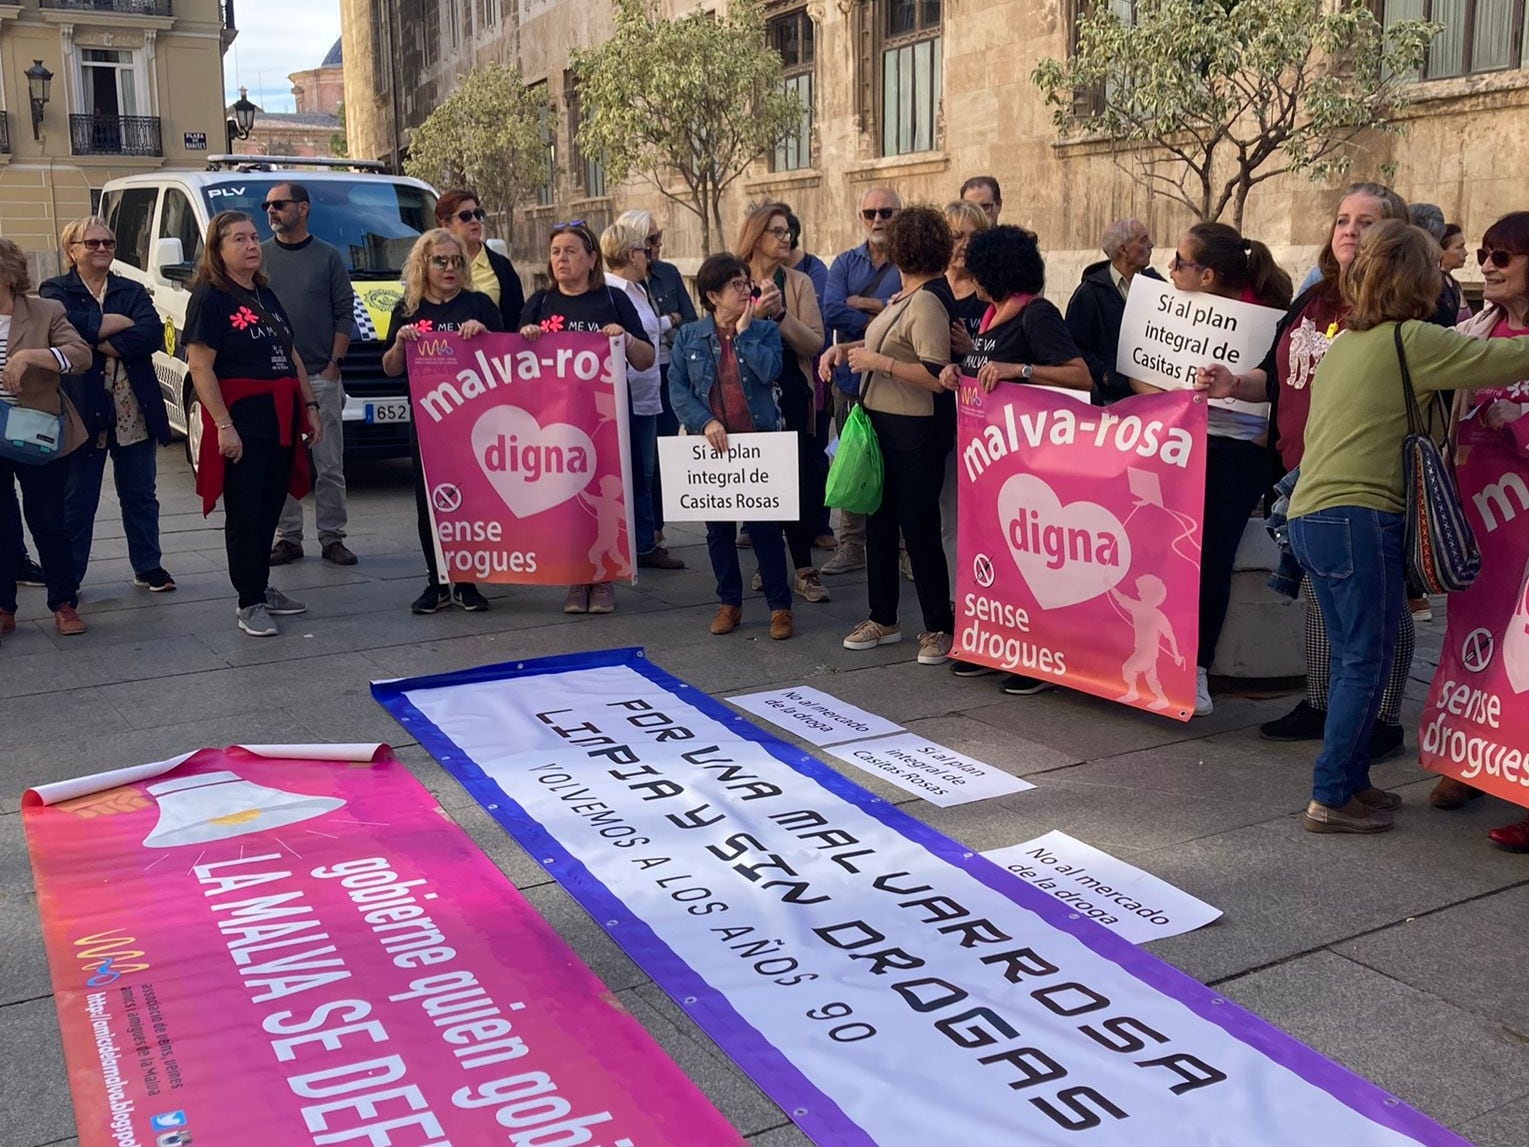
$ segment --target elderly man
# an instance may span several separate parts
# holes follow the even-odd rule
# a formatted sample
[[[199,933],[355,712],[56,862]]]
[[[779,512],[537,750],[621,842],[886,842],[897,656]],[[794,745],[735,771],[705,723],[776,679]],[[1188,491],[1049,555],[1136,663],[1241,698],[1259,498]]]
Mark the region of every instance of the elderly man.
[[[831,339],[845,343],[861,340],[870,321],[900,288],[900,277],[886,250],[886,234],[891,220],[902,207],[901,198],[891,189],[874,187],[864,192],[860,200],[860,215],[865,242],[838,255],[830,266],[823,308]],[[845,574],[865,567],[865,516],[842,511],[838,545],[833,557],[820,569],[823,575]],[[841,364],[834,373],[834,399],[837,424],[841,427],[858,398],[858,377]]]
[[[1153,245],[1148,230],[1140,220],[1128,217],[1108,224],[1099,242],[1108,259],[1087,266],[1068,304],[1065,322],[1093,377],[1092,402],[1104,406],[1133,394],[1128,379],[1115,371],[1120,330],[1131,280],[1138,274],[1162,279],[1150,266]]]
[[[978,175],[967,179],[960,187],[959,198],[981,208],[988,217],[990,225],[997,226],[1002,206],[1002,198],[1000,186],[996,178],[990,175]]]

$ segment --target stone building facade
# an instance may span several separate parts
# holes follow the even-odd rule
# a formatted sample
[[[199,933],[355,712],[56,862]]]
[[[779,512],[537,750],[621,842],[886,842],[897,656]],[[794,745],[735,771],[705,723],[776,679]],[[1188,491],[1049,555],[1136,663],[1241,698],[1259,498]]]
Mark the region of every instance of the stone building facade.
[[[289,74],[295,112],[267,112],[262,108],[257,113],[248,139],[234,141],[235,154],[269,156],[331,157],[336,154],[334,144],[342,136],[343,128],[338,114],[344,98],[344,65],[341,39],[337,40],[318,67]]]
[[[761,163],[734,187],[729,218],[738,219],[745,203],[765,196],[790,202],[804,221],[807,247],[825,257],[858,241],[857,197],[872,184],[893,185],[907,201],[947,202],[967,175],[994,174],[1004,189],[1003,221],[1024,224],[1042,236],[1053,296],[1066,297],[1083,265],[1097,258],[1097,237],[1110,219],[1133,214],[1149,222],[1163,262],[1189,218],[1181,206],[1149,193],[1122,172],[1110,141],[1060,139],[1029,73],[1041,58],[1067,53],[1076,0],[780,0],[770,7],[771,39],[787,62],[788,79],[812,106],[806,137]],[[597,166],[574,154],[578,107],[567,68],[571,50],[610,34],[609,8],[598,0],[341,0],[346,70],[348,143],[353,155],[393,160],[454,75],[487,58],[518,64],[529,83],[546,84],[556,110],[549,145],[561,170],[549,201],[519,208],[513,245],[527,269],[542,262],[542,236],[553,219],[582,218],[598,224],[632,205],[652,209],[666,230],[666,256],[692,267],[699,256],[699,220],[646,184],[606,187]],[[1529,43],[1495,44],[1447,26],[1408,112],[1404,137],[1379,137],[1357,156],[1351,175],[1376,179],[1384,163],[1396,163],[1395,187],[1410,200],[1436,202],[1472,241],[1502,212],[1529,206],[1524,180],[1529,155],[1511,141],[1529,141]],[[1326,235],[1335,188],[1283,176],[1254,190],[1243,229],[1270,244],[1296,275],[1308,268]],[[1376,0],[1389,18],[1415,18],[1422,0]],[[670,10],[691,8],[691,0],[661,0]]]
[[[107,179],[167,167],[202,166],[208,153],[225,150],[222,57],[236,34],[232,0],[133,0],[21,0],[0,6],[0,234],[25,248],[38,276],[58,273],[57,235],[62,222],[90,211]],[[35,132],[27,71],[38,60],[53,75]]]

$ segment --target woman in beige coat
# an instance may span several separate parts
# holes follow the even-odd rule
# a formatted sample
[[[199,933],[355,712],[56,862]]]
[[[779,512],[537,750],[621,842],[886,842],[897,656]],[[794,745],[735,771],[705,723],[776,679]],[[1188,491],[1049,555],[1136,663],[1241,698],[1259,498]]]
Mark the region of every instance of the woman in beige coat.
[[[86,371],[92,363],[92,350],[68,322],[61,304],[27,295],[32,288],[25,255],[14,242],[0,238],[0,382],[0,421],[11,406],[64,416],[63,439],[55,459],[35,465],[0,456],[0,484],[19,483],[22,499],[20,508],[32,533],[45,578],[48,609],[53,612],[57,631],[64,636],[83,634],[86,627],[77,614],[78,600],[69,537],[65,524],[65,495],[69,467],[65,456],[85,442],[86,432],[77,413],[59,388],[60,374]],[[14,560],[21,528],[16,501],[0,497],[0,638],[15,630],[17,575]]]
[[[809,602],[827,602],[830,596],[812,562],[813,522],[822,504],[828,462],[816,442],[818,418],[822,417],[822,388],[818,386],[814,363],[824,344],[824,324],[810,277],[785,265],[792,251],[786,206],[769,201],[750,210],[742,225],[734,253],[748,264],[754,282],[756,319],[778,323],[783,347],[782,371],[778,382],[779,404],[787,429],[798,434],[799,508],[783,525],[794,572],[794,591]]]

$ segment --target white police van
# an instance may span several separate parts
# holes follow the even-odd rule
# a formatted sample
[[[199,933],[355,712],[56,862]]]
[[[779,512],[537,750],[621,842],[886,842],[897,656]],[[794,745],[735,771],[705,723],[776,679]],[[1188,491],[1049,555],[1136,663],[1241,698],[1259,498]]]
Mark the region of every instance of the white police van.
[[[385,377],[380,363],[391,310],[401,297],[400,273],[409,250],[421,232],[434,227],[435,190],[421,180],[380,174],[382,164],[292,157],[212,156],[205,171],[160,171],[111,180],[103,188],[100,211],[117,236],[115,271],[146,285],[165,326],[165,348],[155,354],[156,371],[172,428],[186,435],[188,458],[194,461],[200,433],[199,405],[188,372],[182,336],[193,273],[210,219],[221,210],[239,210],[251,216],[263,240],[272,234],[260,205],[275,185],[296,180],[310,195],[309,231],[339,249],[355,288],[355,328],[342,375],[346,398],[343,414],[347,457],[391,457],[407,455],[410,411],[405,377]],[[283,170],[277,165],[323,164],[327,170]]]

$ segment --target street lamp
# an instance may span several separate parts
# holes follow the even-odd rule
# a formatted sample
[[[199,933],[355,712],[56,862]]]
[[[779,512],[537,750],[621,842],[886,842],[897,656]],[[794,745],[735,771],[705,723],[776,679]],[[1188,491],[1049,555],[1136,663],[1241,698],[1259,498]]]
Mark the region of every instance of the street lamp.
[[[247,99],[247,88],[240,86],[240,99],[232,105],[233,116],[228,119],[226,123],[229,153],[233,153],[235,140],[249,139],[252,130],[257,106]]]
[[[51,79],[53,75],[43,64],[41,60],[34,60],[33,65],[24,72],[28,84],[32,125],[34,134],[34,140],[39,140],[44,107],[49,101]]]

